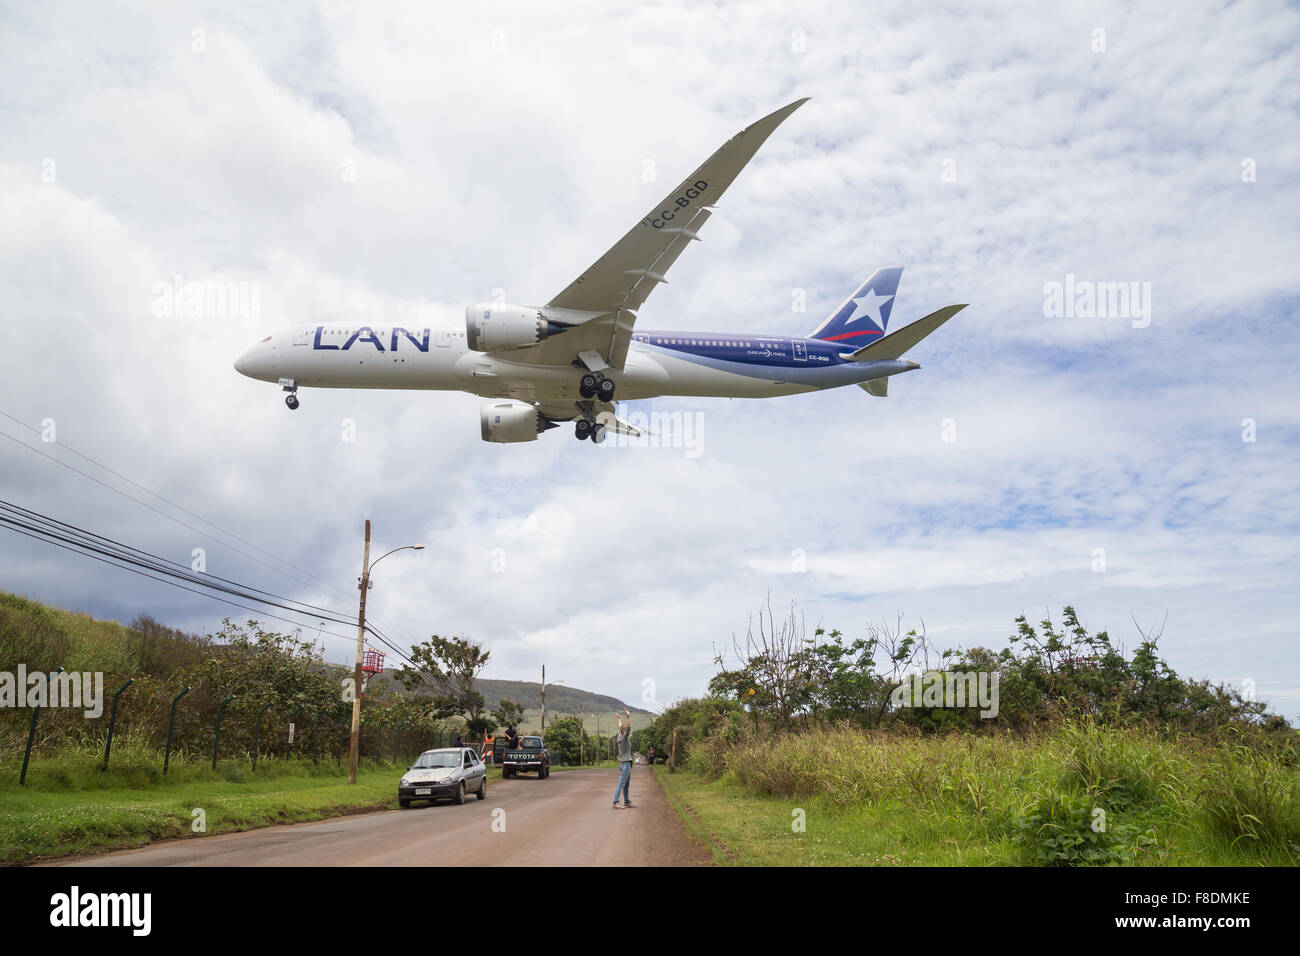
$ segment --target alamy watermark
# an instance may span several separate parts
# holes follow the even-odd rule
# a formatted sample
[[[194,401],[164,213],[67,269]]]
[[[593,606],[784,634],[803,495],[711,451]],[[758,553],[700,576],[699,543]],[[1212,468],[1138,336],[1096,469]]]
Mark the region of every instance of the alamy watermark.
[[[12,708],[41,707],[65,707],[83,710],[86,718],[97,718],[103,715],[103,692],[104,676],[102,672],[61,672],[51,675],[38,671],[28,672],[25,664],[20,664],[16,672],[0,671],[0,707]]]
[[[1064,282],[1050,281],[1043,286],[1044,303],[1043,310],[1045,318],[1131,318],[1133,328],[1146,328],[1151,324],[1152,308],[1151,282],[1125,281],[1099,282],[1077,279],[1073,273],[1068,273]]]
[[[981,671],[951,672],[931,671],[907,676],[891,694],[891,702],[895,707],[928,708],[980,708],[980,717],[986,719],[996,717],[999,711],[999,674]]]
[[[260,296],[260,282],[252,281],[185,280],[182,274],[174,274],[171,282],[155,282],[151,290],[152,300],[151,311],[155,318],[176,318],[222,320],[238,319],[244,329],[258,326],[261,319]]]
[[[623,420],[625,424],[636,430],[639,434],[629,434],[617,431],[614,416],[608,412],[597,415],[597,422],[606,426],[604,443],[620,447],[643,448],[671,448],[682,449],[687,459],[699,458],[703,453],[704,412],[671,412],[634,410],[627,413]]]

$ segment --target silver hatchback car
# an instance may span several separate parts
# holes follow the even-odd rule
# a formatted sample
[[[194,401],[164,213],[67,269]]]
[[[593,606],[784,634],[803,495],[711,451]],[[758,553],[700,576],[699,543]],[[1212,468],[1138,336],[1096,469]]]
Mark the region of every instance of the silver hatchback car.
[[[398,801],[401,808],[408,808],[413,800],[426,800],[432,803],[440,797],[449,797],[455,804],[464,804],[467,794],[472,793],[480,800],[486,799],[486,768],[474,749],[466,747],[429,750],[421,754],[399,781]]]

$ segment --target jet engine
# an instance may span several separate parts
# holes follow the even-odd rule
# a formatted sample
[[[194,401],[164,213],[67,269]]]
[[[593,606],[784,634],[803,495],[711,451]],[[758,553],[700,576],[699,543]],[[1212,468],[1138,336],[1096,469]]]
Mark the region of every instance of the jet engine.
[[[564,326],[551,322],[536,309],[490,303],[471,305],[466,308],[466,333],[468,348],[481,352],[490,352],[534,345],[551,335],[564,331]]]
[[[535,441],[542,431],[555,427],[554,423],[542,417],[536,408],[529,404],[513,401],[502,401],[484,405],[481,409],[481,432],[483,441],[501,443],[511,443]]]

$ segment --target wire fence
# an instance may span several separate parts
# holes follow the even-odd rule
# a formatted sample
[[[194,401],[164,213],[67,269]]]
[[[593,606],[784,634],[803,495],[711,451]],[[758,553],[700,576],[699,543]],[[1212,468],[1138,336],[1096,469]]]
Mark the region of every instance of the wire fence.
[[[240,764],[255,773],[259,767],[294,762],[342,767],[349,756],[351,737],[351,716],[320,713],[305,716],[301,707],[291,715],[270,713],[270,705],[257,712],[231,713],[227,706],[219,706],[208,727],[201,726],[192,716],[181,724],[172,710],[165,735],[160,728],[125,722],[119,727],[117,707],[99,719],[76,719],[63,712],[56,723],[40,707],[13,714],[4,729],[0,784],[24,786],[32,780],[67,774],[140,773],[166,775],[175,768],[209,766],[214,770]],[[424,750],[458,745],[460,737],[452,728],[388,726],[363,720],[358,737],[358,760],[375,764],[410,762]],[[173,702],[180,705],[184,692]]]

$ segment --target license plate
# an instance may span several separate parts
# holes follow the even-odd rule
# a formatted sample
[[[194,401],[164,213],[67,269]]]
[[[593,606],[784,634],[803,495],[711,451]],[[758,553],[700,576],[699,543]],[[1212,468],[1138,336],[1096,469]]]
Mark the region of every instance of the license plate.
[[[416,796],[431,795],[431,788],[417,788],[414,792]]]

